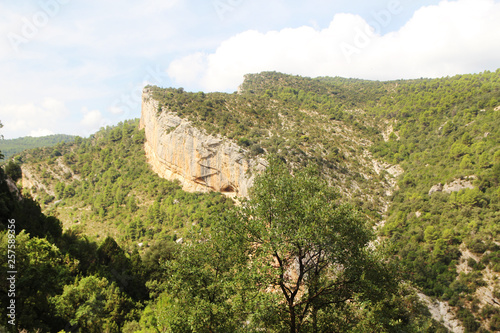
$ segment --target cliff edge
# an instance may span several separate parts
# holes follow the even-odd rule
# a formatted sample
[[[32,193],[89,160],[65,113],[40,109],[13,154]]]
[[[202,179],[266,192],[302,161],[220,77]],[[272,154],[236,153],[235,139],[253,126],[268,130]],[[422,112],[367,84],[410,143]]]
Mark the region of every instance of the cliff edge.
[[[191,122],[164,108],[159,110],[158,102],[154,100],[150,91],[145,87],[142,97],[142,105],[140,127],[145,129],[145,151],[148,162],[159,176],[171,180],[179,180],[186,191],[218,191],[225,194],[246,197],[253,182],[255,173],[265,169],[266,161],[260,158],[252,159],[246,157],[244,150],[235,143],[226,138],[209,135],[204,131],[192,126]]]

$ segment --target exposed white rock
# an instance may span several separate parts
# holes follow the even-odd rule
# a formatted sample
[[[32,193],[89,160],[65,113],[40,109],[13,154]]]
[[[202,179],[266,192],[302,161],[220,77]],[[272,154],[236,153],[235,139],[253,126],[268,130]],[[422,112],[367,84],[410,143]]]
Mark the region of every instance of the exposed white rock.
[[[432,186],[428,193],[430,195],[431,195],[436,192],[444,192],[446,193],[457,192],[464,189],[473,189],[475,188],[472,182],[477,177],[473,176],[469,176],[462,179],[456,179],[452,182],[444,185],[440,183],[436,185]]]
[[[390,135],[393,131],[393,126],[391,125],[389,125],[386,130],[383,131],[382,134],[384,141],[387,142],[389,141],[389,137]]]
[[[40,190],[44,191],[50,195],[55,196],[54,190],[50,186],[46,186],[42,181],[40,175],[32,170],[32,166],[25,164],[21,165],[22,171],[22,184],[23,188],[31,190],[33,189]]]
[[[6,178],[6,183],[10,192],[19,200],[22,200],[22,197],[20,192],[16,184],[12,179],[8,178]]]
[[[71,183],[71,181],[76,180],[80,181],[81,177],[73,172],[64,162],[63,158],[62,156],[57,158],[54,164],[44,166],[46,172],[54,181],[48,182],[44,180],[42,172],[37,171],[33,165],[29,164],[21,164],[22,172],[22,184],[23,188],[30,190],[35,197],[33,190],[42,191],[52,196],[55,196],[55,184],[59,181],[65,183]]]
[[[428,193],[428,195],[431,195],[436,192],[442,192],[443,190],[443,186],[440,182],[439,184],[432,186]]]
[[[434,300],[422,293],[417,293],[420,299],[428,308],[433,318],[437,321],[441,323],[449,330],[454,333],[463,333],[464,329],[459,320],[455,318],[455,315],[452,311],[448,303],[439,301],[440,300]]]
[[[447,193],[456,192],[457,192],[463,189],[473,189],[475,188],[472,182],[476,177],[474,176],[470,176],[463,179],[457,179],[450,183],[443,186],[443,192]]]
[[[479,300],[482,305],[486,305],[487,304],[495,306],[500,306],[500,300],[494,296],[494,290],[497,283],[498,278],[498,274],[490,269],[491,268],[487,267],[481,271],[483,277],[483,281],[487,284],[478,288],[477,288],[473,295]],[[458,274],[463,273],[467,274],[472,272],[474,270],[468,266],[468,260],[471,258],[475,260],[476,262],[480,262],[482,256],[472,253],[463,243],[459,249],[461,253],[461,256],[456,267],[457,272]]]
[[[396,140],[399,141],[400,139],[399,133],[395,131],[394,132],[393,126],[391,123],[382,133],[383,138],[385,142],[387,142],[391,139],[390,138],[391,133],[394,133],[396,136]]]

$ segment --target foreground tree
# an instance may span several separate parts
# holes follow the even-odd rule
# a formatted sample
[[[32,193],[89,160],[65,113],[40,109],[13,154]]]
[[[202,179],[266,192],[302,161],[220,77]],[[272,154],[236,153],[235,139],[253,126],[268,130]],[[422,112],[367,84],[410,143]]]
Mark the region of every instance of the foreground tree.
[[[66,329],[71,329],[72,332],[120,332],[120,327],[126,319],[132,316],[133,301],[127,295],[120,291],[115,282],[111,283],[105,278],[91,275],[87,277],[77,279],[74,284],[66,285],[62,294],[53,297],[52,301],[55,306],[57,314],[62,318],[68,322]]]
[[[6,175],[12,179],[15,182],[22,177],[22,171],[21,166],[14,162],[15,161],[10,160],[5,166],[5,168],[4,170]]]
[[[271,159],[270,164],[264,173],[255,180],[250,199],[244,202],[238,212],[225,223],[231,237],[239,238],[245,241],[252,268],[262,279],[261,290],[282,295],[280,304],[286,306],[281,311],[287,315],[281,320],[291,333],[309,331],[318,332],[328,330],[329,321],[336,319],[346,301],[365,300],[376,301],[383,298],[385,293],[393,289],[396,285],[384,265],[374,255],[368,244],[373,240],[373,234],[359,215],[350,205],[339,203],[339,194],[325,182],[313,168],[302,170],[294,170],[292,175],[284,163],[276,159]]]
[[[162,273],[155,282],[150,283],[150,287],[153,294],[159,292],[157,299],[146,307],[138,324],[143,332],[155,331],[166,332],[232,332],[249,332],[243,329],[247,316],[248,298],[252,299],[253,284],[242,269],[245,265],[247,259],[238,244],[230,244],[219,238],[215,232],[211,234],[203,233],[192,235],[181,245],[176,245],[175,253],[167,259],[161,259]]]

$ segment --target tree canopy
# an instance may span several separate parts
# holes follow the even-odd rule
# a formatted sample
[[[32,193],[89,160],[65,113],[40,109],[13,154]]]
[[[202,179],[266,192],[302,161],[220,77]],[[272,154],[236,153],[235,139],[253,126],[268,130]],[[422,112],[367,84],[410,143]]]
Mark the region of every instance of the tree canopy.
[[[321,178],[317,169],[311,167],[291,173],[283,162],[276,158],[272,158],[266,171],[256,180],[249,200],[245,202],[229,222],[227,227],[234,237],[242,237],[247,244],[246,248],[253,268],[261,273],[263,281],[262,290],[271,290],[280,294],[282,298],[281,304],[286,307],[287,318],[282,318],[291,332],[302,332],[312,328],[314,332],[324,331],[323,326],[328,324],[328,313],[345,302],[360,297],[374,298],[383,296],[382,288],[387,291],[395,286],[388,273],[389,271],[372,253],[368,244],[373,240],[373,233],[355,209],[349,204],[340,203],[338,193]]]

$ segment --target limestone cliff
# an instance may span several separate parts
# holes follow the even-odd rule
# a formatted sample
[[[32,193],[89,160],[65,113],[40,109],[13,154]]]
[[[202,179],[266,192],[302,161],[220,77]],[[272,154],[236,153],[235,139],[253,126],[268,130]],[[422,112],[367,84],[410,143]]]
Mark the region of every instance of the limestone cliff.
[[[244,150],[235,143],[226,138],[209,135],[203,130],[194,127],[188,120],[180,118],[177,114],[166,109],[158,110],[158,102],[152,98],[150,93],[146,88],[143,93],[140,127],[145,129],[145,149],[148,162],[156,173],[162,177],[171,180],[179,180],[186,191],[216,191],[239,196],[248,196],[248,191],[252,184],[255,173],[264,170],[267,162],[261,158],[251,159],[246,157]]]

